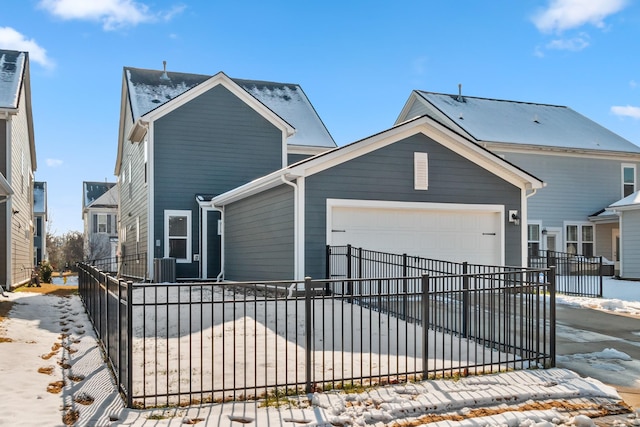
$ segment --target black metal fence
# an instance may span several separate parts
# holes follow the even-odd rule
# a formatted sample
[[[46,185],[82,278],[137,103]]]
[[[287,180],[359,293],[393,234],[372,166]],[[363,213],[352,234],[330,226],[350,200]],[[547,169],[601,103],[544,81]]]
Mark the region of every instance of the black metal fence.
[[[511,271],[520,271],[518,267],[481,265],[446,261],[374,251],[348,245],[346,246],[326,246],[326,276],[333,278],[399,277],[418,276],[424,274],[436,275],[441,274],[465,274],[504,273],[508,278]],[[551,251],[540,251],[527,259],[530,269],[547,270],[554,266],[556,274],[555,280],[556,292],[568,295],[591,297],[602,297],[604,267],[602,257],[586,257]]]
[[[555,312],[553,274],[550,283],[539,278],[547,271],[523,269],[519,271],[466,274],[442,274],[416,277],[358,278],[252,283],[186,283],[174,284],[136,283],[117,280],[89,265],[81,264],[79,268],[79,292],[104,348],[128,407],[149,407],[235,400],[271,398],[322,390],[401,382],[447,376],[476,374],[511,369],[555,366]]]
[[[137,254],[108,258],[90,260],[86,260],[85,264],[93,266],[102,271],[110,274],[110,275],[137,281],[144,282],[148,280],[149,276],[146,253],[139,253]]]
[[[603,278],[605,266],[602,257],[587,257],[579,255],[545,250],[540,250],[530,253],[528,261],[529,267],[536,268],[547,268],[554,267],[557,275],[556,280],[556,292],[568,295],[591,297],[603,297]]]

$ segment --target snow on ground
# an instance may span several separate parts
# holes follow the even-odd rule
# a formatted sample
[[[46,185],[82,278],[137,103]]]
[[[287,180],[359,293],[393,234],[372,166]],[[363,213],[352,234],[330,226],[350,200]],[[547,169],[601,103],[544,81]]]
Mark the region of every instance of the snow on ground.
[[[79,298],[17,292],[8,294],[8,299],[15,303],[8,317],[0,326],[0,375],[3,385],[0,390],[3,409],[0,413],[0,425],[49,426],[64,426],[64,419],[75,420],[75,426],[181,426],[186,424],[232,426],[307,426],[364,425],[373,426],[428,425],[441,427],[486,426],[491,425],[533,427],[556,425],[591,426],[592,422],[587,417],[574,415],[582,408],[558,408],[557,402],[573,402],[576,398],[615,401],[620,398],[615,390],[592,378],[583,378],[568,369],[531,370],[462,378],[458,381],[432,381],[402,385],[394,385],[356,393],[313,393],[310,402],[303,399],[281,407],[262,407],[257,403],[233,403],[140,411],[124,408],[98,346],[96,337]],[[604,300],[558,297],[558,303],[586,305],[618,312],[621,306],[628,314],[640,300],[640,283],[617,281],[606,279]],[[600,358],[604,362],[612,357],[625,357],[614,348],[588,356]],[[640,425],[640,414],[631,414],[627,419],[626,425]]]
[[[557,295],[556,301],[561,304],[591,308],[614,312],[624,314],[640,315],[640,281],[632,281],[618,280],[611,277],[603,277],[603,298],[594,298]]]

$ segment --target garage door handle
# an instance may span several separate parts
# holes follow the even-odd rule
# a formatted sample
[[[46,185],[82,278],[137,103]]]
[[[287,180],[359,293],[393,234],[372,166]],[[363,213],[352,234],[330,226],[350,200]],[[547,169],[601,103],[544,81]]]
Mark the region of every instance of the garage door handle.
[[[335,232],[346,232],[346,230],[339,230],[333,229],[330,231]]]
[[[497,234],[495,233],[481,233],[484,235],[490,235],[494,236]]]

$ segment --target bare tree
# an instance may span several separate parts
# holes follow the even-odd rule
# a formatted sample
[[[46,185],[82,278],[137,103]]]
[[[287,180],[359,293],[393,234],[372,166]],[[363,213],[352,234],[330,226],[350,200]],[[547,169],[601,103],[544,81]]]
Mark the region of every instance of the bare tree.
[[[89,237],[88,242],[88,246],[86,249],[86,259],[90,259],[93,260],[111,258],[111,245],[108,234],[94,234]]]

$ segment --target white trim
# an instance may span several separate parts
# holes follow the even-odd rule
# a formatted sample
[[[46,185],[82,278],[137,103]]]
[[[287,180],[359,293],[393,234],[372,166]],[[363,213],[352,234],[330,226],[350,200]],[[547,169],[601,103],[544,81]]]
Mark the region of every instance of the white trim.
[[[428,153],[424,152],[414,152],[414,190],[428,190],[429,176],[429,170]]]
[[[301,177],[296,180],[298,188],[297,193],[297,199],[295,202],[297,205],[297,212],[298,216],[297,221],[297,228],[296,233],[298,237],[296,250],[298,255],[297,260],[298,265],[296,269],[297,273],[296,280],[302,280],[306,277],[305,247],[306,239],[305,228],[306,218],[305,202],[306,182],[304,177]]]
[[[505,209],[504,205],[490,204],[470,204],[448,203],[416,202],[401,202],[380,200],[338,199],[326,199],[326,225],[325,236],[327,245],[332,245],[332,232],[333,228],[332,219],[333,208],[366,208],[397,209],[402,210],[447,211],[494,213],[499,214],[500,219],[500,234],[499,251],[500,265],[504,265],[505,261]]]
[[[155,242],[156,238],[155,234],[154,205],[153,201],[155,196],[154,163],[155,162],[151,161],[148,164],[148,174],[147,197],[147,255],[147,269],[150,273],[151,278],[155,280],[154,273],[153,260],[156,252],[155,249]],[[148,129],[148,154],[150,159],[154,159],[154,153],[155,149],[154,138],[155,128],[154,123],[150,123]]]
[[[309,155],[311,156],[319,154],[335,149],[337,147],[314,146],[298,145],[288,144],[288,155]]]
[[[598,159],[600,160],[604,159],[623,161],[631,161],[635,160],[640,162],[640,153],[590,150],[582,149],[570,149],[566,148],[525,144],[517,144],[501,143],[486,141],[481,141],[477,143],[493,152],[508,153],[532,154],[562,157]]]
[[[169,251],[169,243],[170,239],[169,232],[169,217],[186,217],[187,221],[186,228],[187,228],[186,243],[186,258],[176,258],[176,263],[192,263],[192,229],[191,225],[192,221],[192,210],[164,210],[164,256],[165,258],[170,256]]]
[[[577,254],[584,255],[582,252],[582,246],[584,242],[582,238],[582,227],[587,226],[591,227],[593,231],[593,239],[591,242],[593,246],[592,250],[594,257],[597,252],[596,243],[596,226],[594,223],[587,221],[575,221],[565,220],[563,224],[562,234],[563,242],[562,252],[568,253],[567,248],[568,239],[567,238],[567,226],[578,226],[577,234],[578,232],[577,238],[579,239],[576,241],[577,247]]]

